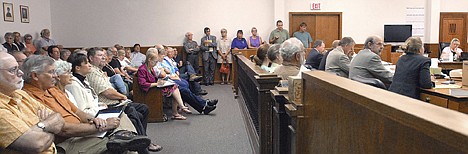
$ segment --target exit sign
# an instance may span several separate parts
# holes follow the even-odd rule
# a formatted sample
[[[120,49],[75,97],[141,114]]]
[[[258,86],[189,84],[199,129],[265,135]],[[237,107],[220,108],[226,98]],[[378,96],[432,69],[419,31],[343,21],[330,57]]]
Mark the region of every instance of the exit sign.
[[[321,8],[321,4],[319,3],[311,3],[311,10],[320,10]]]

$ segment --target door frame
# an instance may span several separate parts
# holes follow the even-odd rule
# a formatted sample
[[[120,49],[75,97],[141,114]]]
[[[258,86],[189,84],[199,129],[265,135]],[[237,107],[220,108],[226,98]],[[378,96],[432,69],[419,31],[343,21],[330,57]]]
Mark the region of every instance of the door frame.
[[[339,34],[339,39],[343,38],[342,37],[342,12],[289,12],[289,29],[293,30],[292,29],[293,27],[292,20],[293,16],[296,15],[311,15],[309,16],[318,15],[324,16],[328,15],[337,16],[339,17],[339,30],[338,28]],[[290,35],[291,37],[294,32],[292,31],[290,31]]]
[[[459,38],[460,40],[460,42],[463,48],[462,49],[463,51],[467,51],[468,49],[468,37],[467,33],[468,29],[468,12],[440,12],[439,25],[439,44],[443,39],[443,34],[442,36],[443,28],[443,20],[445,17],[446,16],[459,16],[459,17],[464,19],[464,22],[465,26],[463,30],[462,35],[463,39]],[[462,41],[463,40],[465,41]]]

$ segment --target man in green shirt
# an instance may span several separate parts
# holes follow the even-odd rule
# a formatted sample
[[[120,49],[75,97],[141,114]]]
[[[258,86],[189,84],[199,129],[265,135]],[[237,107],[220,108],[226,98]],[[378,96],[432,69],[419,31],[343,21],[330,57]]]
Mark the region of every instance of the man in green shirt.
[[[294,32],[293,36],[299,39],[303,44],[305,48],[308,48],[312,46],[311,44],[313,41],[313,40],[309,32],[306,31],[307,27],[307,24],[304,22],[303,21],[300,25],[300,30],[295,32]]]
[[[289,33],[287,30],[283,29],[283,22],[280,20],[279,19],[276,23],[277,29],[273,30],[270,34],[269,41],[270,44],[280,44],[284,42],[286,40],[290,38]]]

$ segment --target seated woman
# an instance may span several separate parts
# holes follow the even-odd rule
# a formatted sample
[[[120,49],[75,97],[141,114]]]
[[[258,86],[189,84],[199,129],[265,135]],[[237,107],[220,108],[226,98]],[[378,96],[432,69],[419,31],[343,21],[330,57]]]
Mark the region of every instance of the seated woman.
[[[201,98],[195,95],[187,88],[175,85],[171,85],[162,88],[163,94],[166,97],[170,97],[172,96],[174,100],[172,109],[174,114],[173,118],[180,120],[184,120],[186,118],[177,113],[177,105],[182,108],[184,112],[191,113],[183,104],[183,100],[189,104],[196,110],[200,113],[208,114],[216,108],[217,100],[208,101]],[[160,53],[151,53],[147,54],[146,58],[146,62],[141,66],[139,68],[137,72],[138,79],[138,83],[144,92],[148,92],[150,88],[157,87],[159,83],[159,85],[164,85],[164,79],[167,75],[162,68],[154,69],[154,67],[161,63],[165,53],[158,52]],[[159,51],[165,52],[163,49]]]
[[[268,67],[270,63],[271,63],[267,57],[267,52],[270,46],[271,45],[265,44],[263,45],[261,45],[257,50],[256,57],[255,55],[254,60],[255,64],[263,69],[268,71],[269,68]]]
[[[281,45],[279,44],[273,44],[268,48],[267,55],[270,62],[266,68],[264,66],[263,70],[264,69],[270,72],[270,73],[274,73],[275,69],[280,66],[282,65],[283,59],[279,51],[279,49]]]
[[[252,36],[251,35],[247,41],[248,44],[248,48],[256,48],[260,47],[261,44],[263,44],[263,41],[261,37],[259,36],[257,36],[257,30],[254,26],[251,30]]]
[[[432,87],[431,77],[429,69],[431,62],[429,58],[422,56],[424,49],[422,41],[419,37],[409,37],[405,43],[404,50],[406,54],[400,57],[396,65],[395,73],[393,77],[393,81],[389,88],[390,91],[403,95],[417,99],[421,98],[420,97],[420,88],[424,88],[427,89]]]
[[[455,57],[461,57],[461,52],[462,54],[463,50],[459,48],[460,43],[459,39],[455,38],[453,38],[451,42],[449,47],[446,47],[443,49],[440,57],[442,61],[452,61],[457,59],[454,59],[454,56],[453,54],[456,53],[456,55]]]
[[[231,48],[234,49],[247,49],[248,47],[247,42],[245,38],[243,38],[243,32],[242,30],[238,30],[237,33],[237,37],[233,39],[232,43],[231,44]]]
[[[132,87],[127,85],[126,84],[126,83],[123,76],[117,72],[116,71],[118,66],[117,65],[111,66],[110,64],[112,61],[112,52],[111,55],[107,54],[104,55],[106,62],[105,66],[102,69],[102,71],[106,72],[107,75],[110,79],[110,81],[113,87],[120,93],[124,95],[126,95],[128,94],[127,87]],[[106,53],[106,52],[104,49],[103,51]],[[115,64],[115,63],[116,62],[112,63]]]

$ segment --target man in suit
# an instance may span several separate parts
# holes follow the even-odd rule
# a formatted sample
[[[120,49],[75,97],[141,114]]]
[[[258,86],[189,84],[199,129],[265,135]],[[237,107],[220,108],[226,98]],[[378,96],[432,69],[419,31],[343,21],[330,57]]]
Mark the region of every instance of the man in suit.
[[[325,67],[325,71],[336,73],[339,77],[340,76],[348,78],[349,72],[349,66],[353,53],[354,55],[354,51],[355,41],[350,37],[343,37],[339,43],[339,46],[330,52],[327,58]]]
[[[359,52],[354,58],[350,64],[349,73],[349,78],[351,79],[356,76],[360,75],[359,76],[367,78],[376,78],[380,80],[385,83],[390,84],[392,81],[393,74],[387,69],[383,65],[381,61],[380,54],[384,46],[383,39],[379,36],[371,36],[366,39],[364,45],[364,49]]]
[[[310,65],[312,68],[317,69],[318,69],[323,56],[324,50],[325,52],[325,45],[323,41],[321,40],[316,40],[314,43],[313,48],[307,57],[306,61],[306,65]]]
[[[210,35],[210,28],[206,27],[204,29],[205,36],[201,38],[201,45],[200,49],[202,53],[204,72],[204,82],[206,86],[215,84],[214,83],[214,73],[216,64],[217,54],[216,48],[217,49],[216,37],[212,35]]]
[[[338,47],[339,41],[341,40],[334,40],[332,43],[332,48],[330,50],[323,53],[323,56],[320,63],[318,70],[320,70],[324,71],[325,69],[326,60],[328,56],[328,55],[330,52],[331,51]]]

